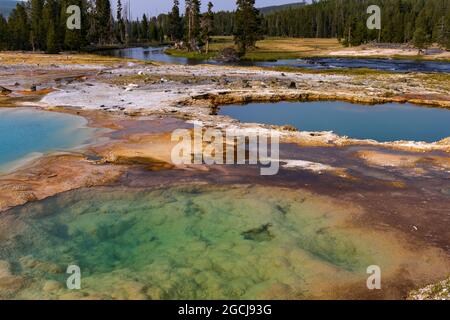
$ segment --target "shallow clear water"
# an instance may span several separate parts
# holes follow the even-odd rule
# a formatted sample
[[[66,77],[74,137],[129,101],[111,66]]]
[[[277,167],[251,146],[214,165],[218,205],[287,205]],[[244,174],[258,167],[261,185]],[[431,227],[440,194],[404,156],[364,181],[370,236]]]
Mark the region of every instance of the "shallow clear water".
[[[319,70],[324,69],[353,68],[364,68],[389,71],[402,72],[433,72],[450,73],[450,62],[444,62],[407,60],[381,59],[364,59],[342,58],[322,58],[300,59],[291,59],[268,62],[252,62],[226,63],[213,60],[202,60],[171,56],[164,53],[165,47],[150,47],[146,48],[138,47],[136,48],[131,48],[101,51],[97,54],[126,58],[130,58],[142,60],[150,60],[169,63],[175,63],[191,65],[204,64],[221,64],[247,66],[259,66],[266,67],[285,66]]]
[[[450,136],[450,111],[445,109],[420,107],[410,104],[387,104],[371,106],[334,101],[333,102],[322,101],[318,102],[304,102],[256,103],[221,107],[219,114],[229,116],[244,122],[280,125],[292,125],[303,131],[332,131],[338,134],[360,139],[373,139],[382,142],[404,140],[434,142]]]
[[[51,112],[46,112],[28,108],[0,109],[0,172],[6,170],[16,162],[37,154],[45,153],[50,151],[63,150],[76,147],[84,143],[92,136],[94,129],[86,128],[87,121],[81,117],[66,114]]]
[[[381,266],[386,280],[399,270],[407,270],[407,276],[415,279],[418,271],[430,273],[443,264],[428,252],[405,250],[391,234],[352,226],[349,222],[356,212],[350,205],[337,205],[329,199],[298,190],[257,186],[181,186],[160,190],[113,188],[100,188],[74,191],[8,211],[0,216],[0,298],[38,298],[45,299],[68,298],[111,299],[249,299],[272,298],[279,299],[318,298],[351,295],[356,287],[366,294],[366,268],[373,264]],[[80,291],[68,291],[65,286],[67,266],[75,264],[81,268],[82,279]],[[398,293],[399,287],[385,287]],[[424,263],[413,257],[419,253]]]
[[[194,59],[190,59],[182,57],[177,57],[166,54],[164,52],[167,47],[139,47],[137,48],[130,48],[110,50],[105,50],[97,52],[97,54],[102,55],[118,57],[123,58],[129,58],[141,60],[150,60],[160,62],[193,65],[207,63],[206,61],[202,60]]]

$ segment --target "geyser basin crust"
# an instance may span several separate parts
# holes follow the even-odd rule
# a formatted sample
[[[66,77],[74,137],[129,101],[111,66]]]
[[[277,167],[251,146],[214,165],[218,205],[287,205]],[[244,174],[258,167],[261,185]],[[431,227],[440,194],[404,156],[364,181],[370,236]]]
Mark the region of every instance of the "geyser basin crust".
[[[235,185],[226,187],[210,186],[186,186],[157,190],[122,188],[97,188],[73,191],[8,211],[0,217],[0,232],[2,244],[0,251],[0,298],[89,299],[282,299],[365,297],[379,298],[403,297],[410,288],[441,276],[449,270],[449,263],[438,249],[424,249],[419,245],[405,245],[405,239],[391,232],[368,229],[351,223],[359,214],[357,208],[300,190],[280,188]],[[384,289],[378,292],[368,291],[366,287],[366,268],[374,263],[383,269]],[[82,289],[78,291],[67,291],[65,270],[69,264],[79,265],[82,273]]]

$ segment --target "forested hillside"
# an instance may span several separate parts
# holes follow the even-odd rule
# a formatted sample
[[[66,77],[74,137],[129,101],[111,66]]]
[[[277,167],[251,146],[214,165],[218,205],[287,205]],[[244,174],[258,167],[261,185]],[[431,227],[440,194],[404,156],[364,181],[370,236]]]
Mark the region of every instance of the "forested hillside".
[[[292,8],[295,8],[303,6],[307,3],[303,1],[299,2],[301,1],[298,2],[290,3],[289,4],[277,5],[270,6],[259,8],[260,13],[264,15],[280,11]]]
[[[354,45],[376,40],[389,43],[404,43],[420,37],[426,42],[437,42],[450,48],[450,0],[323,0],[311,5],[272,13],[265,16],[265,34],[271,36],[304,37],[336,37]],[[366,21],[369,16],[366,12],[369,5],[379,5],[382,12],[382,32],[367,30]]]
[[[265,36],[319,38],[339,38],[347,45],[357,45],[372,41],[387,43],[413,43],[425,47],[433,42],[450,49],[450,0],[321,0],[309,5],[273,11],[263,15],[263,28]],[[234,21],[234,15],[230,12],[220,12],[215,15],[215,35],[233,35]],[[367,29],[366,22],[368,17],[367,8],[371,5],[380,5],[382,16],[382,27],[380,31]]]

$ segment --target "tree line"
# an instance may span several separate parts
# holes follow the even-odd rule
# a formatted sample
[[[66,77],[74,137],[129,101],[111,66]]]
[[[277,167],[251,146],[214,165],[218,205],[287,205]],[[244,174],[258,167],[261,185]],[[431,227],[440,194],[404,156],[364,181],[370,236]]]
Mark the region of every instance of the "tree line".
[[[204,51],[208,53],[211,36],[218,33],[215,22],[219,25],[229,23],[229,18],[233,21],[234,34],[241,50],[254,46],[256,40],[260,38],[261,27],[261,20],[258,10],[254,9],[255,0],[237,0],[237,8],[230,18],[230,13],[214,14],[213,9],[213,3],[209,2],[205,13],[200,12],[201,0],[186,0],[183,15],[178,0],[174,0],[171,12],[154,17],[149,17],[145,14],[139,19],[131,19],[128,4],[118,0],[116,11],[113,15],[110,0],[29,0],[18,4],[7,19],[0,15],[0,50],[38,50],[54,53],[63,50],[79,50],[91,46],[95,48],[113,45],[128,45],[170,41],[190,51]],[[67,13],[67,8],[72,5],[77,5],[81,10],[81,28],[72,30],[66,27],[66,23],[71,13]]]
[[[432,43],[436,43],[450,50],[450,1],[446,0],[316,0],[311,4],[268,13],[263,15],[256,9],[254,0],[237,0],[235,12],[213,12],[213,2],[208,3],[206,12],[202,13],[200,0],[185,0],[185,8],[180,8],[179,0],[174,0],[172,10],[152,18],[145,14],[138,19],[131,19],[128,4],[123,0],[118,0],[117,9],[113,14],[109,0],[29,0],[18,4],[7,19],[0,15],[0,50],[41,50],[49,52],[57,52],[61,50],[79,50],[90,46],[95,47],[110,45],[131,45],[135,44],[171,42],[190,51],[201,51],[208,52],[210,40],[213,35],[233,35],[238,48],[241,53],[252,47],[263,36],[322,38],[339,38],[343,44],[351,46],[374,41],[386,43],[413,43],[416,47],[425,48]],[[65,26],[68,15],[65,9],[72,4],[81,7],[81,30],[70,30]],[[366,25],[368,15],[366,9],[371,5],[378,5],[381,9],[382,30],[369,30]]]
[[[111,45],[129,45],[136,43],[163,42],[167,34],[168,16],[148,17],[144,14],[141,19],[133,20],[129,18],[129,8],[118,0],[117,11],[113,16],[110,0],[30,0],[18,3],[7,19],[0,14],[0,50],[41,50],[51,53],[63,50],[79,50],[83,48]],[[81,28],[72,30],[66,28],[66,22],[70,15],[66,10],[70,5],[75,5],[81,8]]]
[[[218,35],[218,30],[214,25],[224,25],[228,23],[228,19],[232,20],[233,26],[228,33],[233,35],[240,54],[244,54],[248,48],[255,46],[257,40],[262,39],[262,18],[259,12],[255,7],[255,0],[236,0],[236,10],[232,13],[226,13],[222,12],[218,13],[213,13],[213,2],[208,2],[208,9],[206,13],[201,14],[200,11],[201,4],[200,0],[185,0],[185,12],[184,16],[180,16],[179,0],[174,0],[172,11],[168,14],[169,30],[168,36],[178,47],[185,48],[190,51],[203,51],[208,53],[209,49],[209,43],[212,35]],[[219,34],[224,35],[224,33]]]
[[[424,48],[432,43],[436,43],[450,50],[450,0],[319,0],[307,5],[294,7],[265,14],[262,18],[262,33],[266,36],[287,37],[322,38],[339,38],[345,46],[354,46],[370,42],[393,43],[410,43],[420,48]],[[220,12],[215,14],[214,35],[232,35],[236,25],[236,16],[234,12]],[[365,24],[369,15],[366,9],[371,5],[378,5],[381,10],[381,30],[369,30]]]
[[[269,36],[321,38],[340,38],[345,45],[357,45],[374,41],[386,43],[412,43],[419,47],[425,47],[431,43],[438,43],[442,46],[450,49],[450,0],[323,0],[312,3],[313,4],[272,13],[264,17],[264,33]],[[381,30],[369,30],[365,24],[369,16],[366,9],[371,5],[378,5],[381,9]]]

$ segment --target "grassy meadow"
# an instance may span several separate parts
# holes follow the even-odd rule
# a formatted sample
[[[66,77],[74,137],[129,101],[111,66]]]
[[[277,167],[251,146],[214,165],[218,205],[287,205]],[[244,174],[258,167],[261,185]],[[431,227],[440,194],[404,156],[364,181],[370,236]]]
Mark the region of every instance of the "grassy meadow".
[[[292,59],[322,55],[334,50],[338,50],[344,48],[337,39],[317,39],[295,38],[278,38],[270,37],[257,42],[256,48],[248,51],[241,59],[248,61],[273,61],[283,59]],[[173,49],[166,50],[166,53],[175,56],[180,56],[195,59],[206,59],[214,57],[223,49],[227,47],[234,47],[233,36],[215,36],[210,45],[210,50],[209,54]]]

